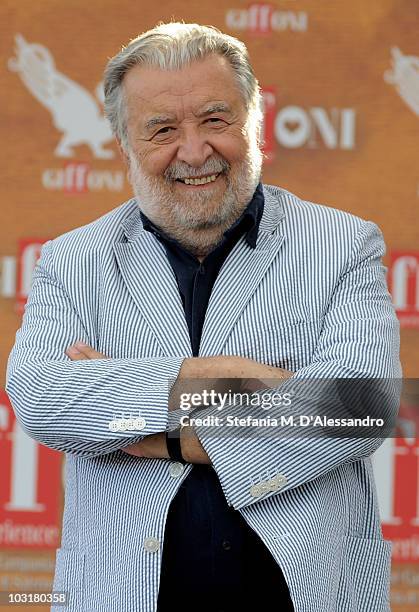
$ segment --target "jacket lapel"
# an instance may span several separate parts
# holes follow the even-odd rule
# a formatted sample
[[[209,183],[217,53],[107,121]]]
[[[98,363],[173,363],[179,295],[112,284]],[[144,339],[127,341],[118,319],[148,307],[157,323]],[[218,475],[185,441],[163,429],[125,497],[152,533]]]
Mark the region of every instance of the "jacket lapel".
[[[115,256],[123,279],[132,298],[153,331],[165,355],[178,356],[192,356],[189,334],[177,283],[163,246],[158,241],[151,233],[143,229],[138,207],[122,224],[127,241],[114,244]],[[243,237],[236,245],[223,264],[214,286],[208,306],[201,339],[200,356],[216,355],[221,354],[224,346],[237,320],[277,255],[284,239],[279,230],[279,225],[284,215],[281,202],[280,190],[268,191],[264,187],[265,203],[264,212],[260,224],[256,248],[252,250]]]
[[[278,226],[284,214],[279,198],[264,190],[265,200],[264,211],[259,229],[256,248],[252,250],[243,237],[236,245],[226,260],[220,271],[213,289],[207,311],[203,330],[200,348],[200,356],[218,355],[222,353],[223,348],[238,318],[265,275],[271,264],[277,255],[284,238],[280,233]]]
[[[182,303],[174,274],[166,256],[164,248],[151,233],[143,229],[139,212],[135,210],[132,215],[122,224],[128,241],[114,244],[115,256],[124,282],[132,298],[153,331],[165,355],[176,356],[192,356],[190,341]]]

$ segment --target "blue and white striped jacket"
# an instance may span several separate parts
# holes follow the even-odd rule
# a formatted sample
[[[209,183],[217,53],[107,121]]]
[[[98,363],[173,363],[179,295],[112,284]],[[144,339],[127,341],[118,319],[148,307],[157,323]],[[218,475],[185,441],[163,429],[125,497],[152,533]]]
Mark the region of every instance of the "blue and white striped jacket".
[[[54,590],[70,591],[70,612],[152,612],[156,610],[165,523],[169,505],[192,466],[188,464],[180,475],[171,461],[139,458],[122,453],[121,447],[168,428],[168,381],[177,377],[183,358],[191,356],[189,335],[175,278],[163,247],[153,235],[142,228],[137,202],[133,199],[94,222],[46,243],[36,270],[29,300],[9,361],[7,389],[20,424],[28,434],[45,445],[66,453],[66,487],[61,548],[57,550]],[[278,187],[264,186],[265,208],[255,249],[250,248],[242,237],[220,270],[210,299],[202,335],[200,355],[237,354],[296,372],[297,378],[350,377],[400,377],[398,325],[388,293],[381,258],[385,249],[378,227],[349,214],[301,200]],[[383,612],[390,609],[388,595],[391,545],[382,539],[370,457],[381,441],[369,438],[292,437],[277,439],[240,437],[230,444],[206,434],[205,428],[197,431],[212,461],[229,504],[239,511],[261,538],[283,570],[297,612]],[[71,362],[63,351],[77,340],[83,340],[113,359]],[[143,431],[110,431],[108,424],[114,417],[137,416],[139,409],[147,424]],[[278,475],[281,486],[260,488],[256,496],[254,486]]]

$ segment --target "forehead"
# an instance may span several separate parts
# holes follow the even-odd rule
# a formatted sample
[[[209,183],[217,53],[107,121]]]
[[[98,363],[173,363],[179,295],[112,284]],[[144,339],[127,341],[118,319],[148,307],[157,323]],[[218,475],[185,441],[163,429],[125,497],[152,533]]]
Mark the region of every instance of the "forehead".
[[[199,61],[194,62],[179,70],[163,70],[155,67],[145,66],[135,66],[128,71],[123,80],[123,85],[126,104],[130,117],[133,113],[142,117],[151,113],[183,114],[200,108],[211,102],[218,101],[224,101],[234,110],[244,106],[244,101],[237,84],[233,70],[226,59],[216,54]]]

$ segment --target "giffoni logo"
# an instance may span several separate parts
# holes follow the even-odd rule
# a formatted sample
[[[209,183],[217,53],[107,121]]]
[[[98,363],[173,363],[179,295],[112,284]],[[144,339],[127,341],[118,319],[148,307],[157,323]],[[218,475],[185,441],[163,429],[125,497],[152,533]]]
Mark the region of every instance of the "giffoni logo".
[[[404,55],[398,47],[391,48],[392,60],[392,66],[391,70],[387,70],[383,76],[386,82],[395,86],[399,95],[414,113],[419,116],[419,57]]]
[[[68,77],[57,70],[53,56],[47,48],[39,44],[27,42],[20,33],[15,36],[16,46],[15,51],[16,57],[10,59],[8,63],[9,69],[18,74],[22,82],[34,97],[45,107],[49,110],[52,116],[53,124],[63,135],[54,152],[55,156],[65,158],[74,157],[74,147],[83,144],[88,145],[94,157],[100,159],[111,159],[115,157],[114,151],[104,148],[105,144],[112,141],[113,137],[109,122],[102,114],[101,105],[103,101],[103,84],[99,83],[95,89],[96,98],[86,89]]]

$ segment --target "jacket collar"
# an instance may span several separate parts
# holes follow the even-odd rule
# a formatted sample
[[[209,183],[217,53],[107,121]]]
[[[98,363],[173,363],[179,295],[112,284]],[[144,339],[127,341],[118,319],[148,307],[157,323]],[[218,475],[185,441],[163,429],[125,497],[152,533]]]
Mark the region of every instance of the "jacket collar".
[[[257,244],[259,241],[262,232],[273,233],[284,216],[283,198],[281,196],[282,189],[261,184],[263,190],[264,200],[264,207],[262,217],[260,223]],[[141,212],[136,197],[129,201],[132,205],[132,211],[121,223],[125,238],[129,242],[134,242],[140,237],[144,229]]]

